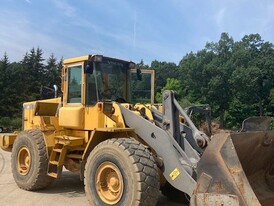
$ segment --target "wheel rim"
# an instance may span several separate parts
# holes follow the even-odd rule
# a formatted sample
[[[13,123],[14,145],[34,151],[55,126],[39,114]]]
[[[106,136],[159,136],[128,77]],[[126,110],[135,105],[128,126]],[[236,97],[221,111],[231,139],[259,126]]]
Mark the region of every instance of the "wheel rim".
[[[22,147],[21,147],[18,153],[17,160],[17,166],[18,172],[22,175],[27,175],[30,169],[31,161],[31,157],[29,149],[25,146],[24,146]]]
[[[123,178],[119,168],[114,164],[110,162],[103,162],[98,168],[96,172],[95,178],[96,184],[96,190],[98,194],[102,201],[110,205],[116,204],[121,199],[123,192]]]

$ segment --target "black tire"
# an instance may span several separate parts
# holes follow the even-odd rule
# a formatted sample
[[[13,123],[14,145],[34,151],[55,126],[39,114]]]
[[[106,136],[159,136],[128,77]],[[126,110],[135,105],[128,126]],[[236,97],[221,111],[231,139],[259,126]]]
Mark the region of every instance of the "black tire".
[[[43,133],[39,130],[30,130],[24,131],[19,133],[17,137],[13,146],[11,160],[12,171],[14,179],[17,185],[21,188],[25,190],[37,190],[45,188],[53,182],[54,178],[47,175],[48,161],[48,157],[46,147],[43,136]],[[18,156],[21,156],[22,151],[24,152],[29,151],[30,162],[25,170],[20,169],[21,165],[19,167],[19,162],[22,161]]]
[[[183,204],[189,203],[190,197],[185,193],[173,187],[170,183],[166,182],[164,186],[161,187],[162,194],[165,196],[171,201],[179,203],[185,203]]]
[[[1,134],[4,130],[3,127],[0,127],[0,132]]]
[[[117,139],[113,139],[107,140],[101,143],[96,147],[94,149],[89,156],[85,168],[84,179],[86,195],[91,205],[98,206],[114,205],[117,206],[139,206],[137,205],[155,206],[157,202],[159,193],[159,178],[158,169],[153,156],[149,150],[142,144],[134,140],[127,138],[121,138]],[[101,198],[98,192],[98,182],[96,185],[96,177],[101,166],[108,163],[112,164],[120,171],[123,188],[118,200],[109,204],[105,200]]]

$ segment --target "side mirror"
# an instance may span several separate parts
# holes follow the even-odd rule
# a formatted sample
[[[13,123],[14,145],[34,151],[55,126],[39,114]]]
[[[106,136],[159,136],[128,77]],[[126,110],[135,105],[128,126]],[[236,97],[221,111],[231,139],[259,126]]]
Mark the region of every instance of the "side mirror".
[[[91,74],[92,74],[94,69],[94,65],[93,61],[86,61],[84,64],[84,73]]]
[[[141,81],[142,79],[142,74],[141,69],[137,68],[136,75],[137,73],[137,80]]]

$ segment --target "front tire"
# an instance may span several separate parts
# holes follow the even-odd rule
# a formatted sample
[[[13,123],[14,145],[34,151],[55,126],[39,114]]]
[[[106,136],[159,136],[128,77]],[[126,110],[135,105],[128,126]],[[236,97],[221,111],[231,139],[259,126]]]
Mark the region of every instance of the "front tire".
[[[121,138],[117,139],[110,139],[99,144],[91,153],[88,158],[85,168],[85,189],[87,197],[92,206],[106,206],[108,205],[123,206],[127,205],[134,206],[140,205],[155,206],[158,200],[159,188],[159,178],[157,166],[151,152],[142,144],[134,140],[127,138]]]
[[[48,161],[48,157],[46,147],[44,140],[43,133],[39,130],[30,130],[24,131],[19,133],[17,137],[13,146],[11,158],[11,163],[13,176],[16,183],[19,187],[25,190],[36,190],[45,188],[53,182],[54,178],[47,175]]]

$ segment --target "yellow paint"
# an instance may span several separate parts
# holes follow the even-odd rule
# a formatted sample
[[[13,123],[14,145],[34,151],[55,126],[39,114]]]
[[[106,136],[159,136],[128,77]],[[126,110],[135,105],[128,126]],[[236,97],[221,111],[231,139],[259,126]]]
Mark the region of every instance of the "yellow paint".
[[[0,148],[6,151],[10,151],[11,153],[13,142],[14,144],[15,139],[17,135],[18,134],[12,133],[9,133],[5,134],[0,134]]]
[[[169,175],[173,181],[174,180],[180,175],[180,172],[178,168],[175,168]]]
[[[92,149],[101,142],[111,138],[132,137],[145,144],[135,133],[133,128],[126,128],[120,107],[116,102],[109,102],[107,103],[99,102],[94,105],[86,106],[86,88],[88,88],[86,82],[87,76],[84,72],[83,66],[87,60],[91,60],[95,56],[89,55],[84,55],[86,56],[77,57],[64,60],[62,72],[62,85],[61,89],[63,93],[63,98],[56,98],[23,103],[24,110],[23,117],[23,126],[24,130],[36,129],[40,129],[43,133],[49,155],[60,137],[75,139],[76,137],[75,145],[70,143],[69,150],[82,152],[86,159]],[[81,67],[81,102],[77,103],[67,103],[68,93],[68,68],[79,65]],[[10,150],[18,134],[10,134],[0,138],[0,147],[5,148]],[[140,115],[140,109],[145,110],[145,113],[148,119],[152,121],[153,117],[150,109],[152,105],[139,104],[134,107],[136,115]],[[154,70],[143,70],[143,73],[151,73],[152,75],[151,83],[152,93],[154,93]],[[123,81],[123,89],[124,96],[127,96],[127,87],[129,75],[125,76],[125,81]],[[172,172],[172,177],[176,178],[180,173],[176,170]],[[128,103],[123,103],[122,106],[129,109],[133,107]],[[154,100],[152,94],[152,104]]]
[[[60,128],[59,127],[57,113],[57,107],[60,103],[61,105],[61,98],[54,98],[52,99],[42,100],[24,103],[23,106],[24,110],[23,121],[23,126],[24,130],[35,129],[49,130],[51,128],[55,129],[53,130],[62,129]],[[41,120],[41,117],[45,117],[43,118]],[[40,115],[42,114],[43,116]]]
[[[66,128],[79,129],[83,129],[84,127],[84,106],[80,104],[81,105],[75,105],[68,107],[64,107],[60,108],[59,113],[59,125]]]
[[[65,65],[74,63],[81,62],[85,61],[89,59],[91,55],[86,55],[84,56],[77,57],[66,59],[64,60],[63,63]]]

